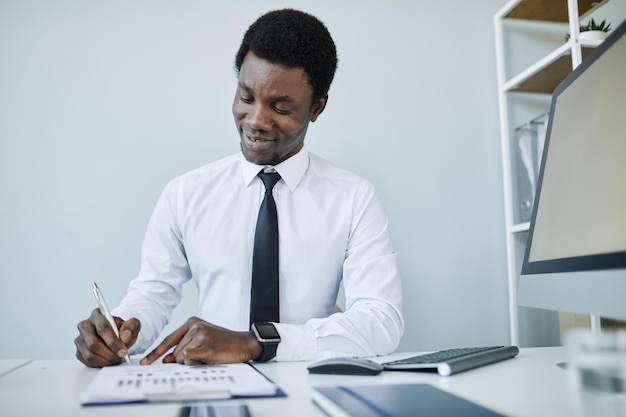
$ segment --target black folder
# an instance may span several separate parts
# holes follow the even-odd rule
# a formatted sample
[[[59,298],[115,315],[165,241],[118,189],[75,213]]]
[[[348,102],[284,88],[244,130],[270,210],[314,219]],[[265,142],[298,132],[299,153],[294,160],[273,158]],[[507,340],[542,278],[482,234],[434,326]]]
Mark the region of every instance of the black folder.
[[[400,384],[396,385],[377,385],[318,387],[313,389],[313,400],[318,407],[331,417],[412,417],[417,416],[440,417],[460,416],[467,417],[504,417],[502,415],[470,401],[427,384]]]

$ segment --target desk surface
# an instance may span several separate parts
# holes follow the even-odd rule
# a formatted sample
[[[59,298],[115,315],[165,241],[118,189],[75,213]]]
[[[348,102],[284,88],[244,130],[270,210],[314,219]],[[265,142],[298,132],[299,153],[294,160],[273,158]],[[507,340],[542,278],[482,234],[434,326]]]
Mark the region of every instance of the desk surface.
[[[309,375],[306,369],[308,362],[288,362],[257,364],[257,368],[287,392],[288,398],[269,398],[240,401],[248,404],[252,417],[296,416],[301,417],[324,417],[324,414],[310,401],[310,391],[312,386],[408,383],[427,383],[465,398],[508,416],[532,416],[569,417],[575,414],[568,395],[566,371],[556,364],[564,361],[565,352],[563,348],[522,348],[519,355],[515,358],[448,377],[441,377],[436,374],[409,372],[385,372],[376,376]],[[99,370],[86,368],[76,360],[36,360],[25,364],[0,378],[0,408],[4,417],[37,415],[54,416],[108,416],[112,415],[137,416],[176,416],[181,405],[173,403],[80,407],[78,393],[88,384]],[[374,358],[380,362],[406,357],[412,354],[398,353],[388,357]]]
[[[28,359],[16,359],[12,360],[0,360],[0,377],[8,374],[22,366],[24,366],[31,361]]]

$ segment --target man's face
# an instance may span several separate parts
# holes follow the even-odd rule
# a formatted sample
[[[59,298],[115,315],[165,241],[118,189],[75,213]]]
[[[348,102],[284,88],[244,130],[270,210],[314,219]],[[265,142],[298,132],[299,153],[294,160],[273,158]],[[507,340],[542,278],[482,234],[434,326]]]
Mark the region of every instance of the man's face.
[[[248,161],[261,165],[275,165],[294,155],[302,148],[309,121],[315,121],[324,108],[327,98],[323,98],[312,104],[313,88],[309,85],[307,73],[301,68],[288,68],[280,64],[275,64],[255,56],[252,52],[248,52],[241,66],[238,85],[232,109],[235,121],[240,135],[242,152]]]

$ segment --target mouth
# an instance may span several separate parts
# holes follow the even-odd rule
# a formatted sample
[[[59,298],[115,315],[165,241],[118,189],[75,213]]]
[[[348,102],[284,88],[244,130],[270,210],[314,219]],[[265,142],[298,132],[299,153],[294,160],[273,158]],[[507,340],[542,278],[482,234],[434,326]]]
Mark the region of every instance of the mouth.
[[[244,134],[247,140],[253,142],[271,142],[276,140],[273,138],[252,135],[248,133],[244,132]]]
[[[247,145],[253,148],[267,146],[274,142],[276,142],[276,138],[269,137],[263,136],[255,135],[250,132],[242,131],[242,135]]]
[[[248,137],[248,139],[254,142],[267,142],[274,141],[274,139],[267,138],[253,137]]]

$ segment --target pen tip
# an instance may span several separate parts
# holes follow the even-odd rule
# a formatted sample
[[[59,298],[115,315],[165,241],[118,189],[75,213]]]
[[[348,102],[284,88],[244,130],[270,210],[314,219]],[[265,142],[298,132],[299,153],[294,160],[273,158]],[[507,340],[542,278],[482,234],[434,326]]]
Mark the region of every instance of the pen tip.
[[[97,289],[98,287],[95,281],[93,282],[92,283],[92,287],[93,289]]]

